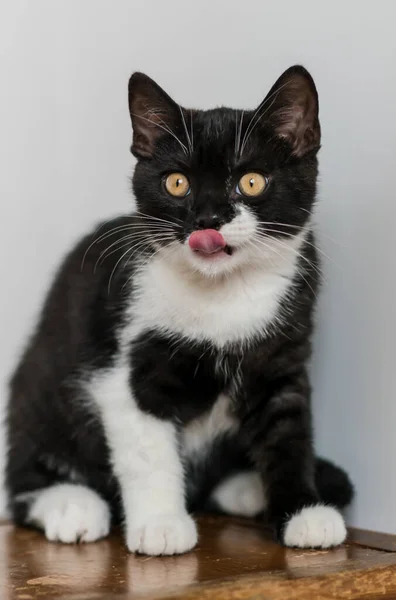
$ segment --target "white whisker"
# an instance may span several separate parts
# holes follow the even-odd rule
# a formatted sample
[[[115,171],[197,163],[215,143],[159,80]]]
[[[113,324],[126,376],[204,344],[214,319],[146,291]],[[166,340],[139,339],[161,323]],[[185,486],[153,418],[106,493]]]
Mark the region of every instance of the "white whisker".
[[[164,248],[162,247],[161,247],[157,250],[146,259],[140,266],[143,267],[155,256]],[[131,276],[127,278],[121,289],[121,293],[129,282],[130,282],[134,275],[132,274]],[[177,243],[176,239],[169,244],[166,245],[167,248],[169,248],[173,245]],[[125,266],[126,267],[130,259],[129,257],[128,260]]]
[[[268,222],[264,221],[259,224],[259,228],[260,227],[268,225],[270,226],[273,225],[280,227],[285,227],[292,228],[297,230],[301,230],[301,226],[293,225],[285,223],[279,222]],[[323,233],[324,232],[318,231],[319,235],[331,241],[336,245],[340,245],[339,241],[336,240],[328,235]],[[311,216],[312,214],[309,210],[305,209],[303,209],[299,207],[300,210],[304,210],[307,214]]]
[[[121,263],[125,256],[129,255],[127,254],[129,253],[135,249],[135,246],[132,246],[132,247],[122,254],[122,255],[117,261],[110,275],[108,285],[108,293],[110,293],[112,279],[119,264]],[[147,244],[151,244],[151,243],[150,239],[149,241],[148,239]],[[140,242],[140,244],[144,245],[144,242]]]
[[[100,255],[95,264],[94,269],[94,274],[98,265],[103,263],[103,261],[113,254],[117,252],[123,248],[130,245],[132,240],[138,242],[146,239],[149,243],[157,241],[158,238],[161,241],[166,239],[173,240],[175,235],[169,234],[165,235],[161,233],[153,234],[142,232],[137,236],[133,234],[124,237],[108,246]],[[115,249],[110,252],[109,251],[114,245],[118,245]]]
[[[241,140],[244,112],[246,111],[242,110],[239,122],[239,129],[236,121],[236,140],[235,157],[237,158],[240,153]]]
[[[248,139],[250,136],[251,130],[250,132],[251,127],[255,127],[258,121],[253,125],[252,124],[257,114],[263,109],[265,105],[269,100],[275,96],[274,100],[271,104],[259,118],[259,121],[265,113],[266,114],[276,100],[278,93],[285,87],[291,83],[288,81],[278,88],[269,96],[264,99],[256,110],[251,119],[246,129],[242,142],[242,146],[240,152],[240,156],[242,155]]]
[[[109,247],[100,254],[94,266],[93,272],[96,273],[96,271],[97,267],[103,263],[108,257],[126,247],[131,247],[131,242],[129,239],[127,242],[122,244],[113,250],[109,252],[107,251],[111,248]],[[145,241],[148,238],[144,237]],[[140,238],[139,242],[139,244],[141,240]],[[124,237],[124,242],[125,242],[125,238]]]
[[[257,117],[254,123],[253,122],[253,117],[249,124],[249,126],[251,125],[249,132],[248,129],[245,133],[240,152],[240,155],[242,155],[246,146],[247,143],[252,133],[259,122],[262,118],[274,104],[276,100],[276,96],[271,103],[266,109],[266,110]]]
[[[191,145],[191,152],[193,152],[194,148],[194,142],[193,123],[193,112],[191,108],[190,113],[190,125],[191,133],[190,131]]]
[[[136,246],[134,251],[128,258],[124,266],[124,270],[128,265],[132,258],[139,252],[155,244],[157,244],[161,242],[168,242],[165,244],[167,247],[172,244],[171,243],[175,242],[174,238],[164,238],[164,237],[159,239],[152,241],[154,240],[147,240],[147,242],[141,242],[140,245]]]
[[[152,229],[153,231],[168,232],[173,232],[171,228],[166,228],[162,225],[152,224],[148,224],[148,225],[136,223],[137,224],[132,223],[130,224],[121,226],[114,228],[108,232],[106,232],[91,242],[91,243],[86,250],[83,256],[81,266],[81,270],[83,269],[86,258],[89,251],[94,245],[99,243],[116,234],[121,233],[124,231],[134,231],[138,233],[140,230],[148,232]],[[116,244],[117,242],[120,240],[116,240]]]
[[[333,258],[328,255],[317,245],[313,243],[306,239],[304,239],[304,244],[311,246],[313,248],[325,258],[329,261],[335,266],[342,271],[341,267]],[[295,237],[295,234],[278,230],[272,229],[260,229],[260,233],[265,235],[263,236],[270,240],[272,238],[268,234],[272,233],[276,233],[287,236],[291,237]],[[278,238],[275,238],[280,242],[282,241]]]
[[[267,249],[271,252],[275,253],[283,259],[288,261],[290,265],[291,264],[290,260],[286,259],[288,258],[282,254],[271,245],[266,243],[260,238],[254,237],[254,240],[258,243],[263,245]],[[301,258],[307,262],[311,268],[315,269],[320,276],[321,273],[316,266],[311,263],[306,257],[295,249],[288,245],[283,243],[287,250],[294,252],[297,257]],[[316,298],[317,298],[317,295],[307,279],[303,274],[300,269],[298,272],[303,279],[309,287]],[[267,238],[271,241],[274,239]]]
[[[140,211],[135,211],[133,214],[138,217],[141,218],[151,219],[165,223],[167,223],[175,227],[181,227],[181,225],[179,225],[171,221],[157,217],[150,215],[144,213]],[[183,223],[182,219],[175,218],[179,223]]]
[[[175,133],[166,125],[161,125],[161,124],[143,116],[135,113],[131,113],[131,115],[144,120],[160,128],[172,136],[179,143],[182,148],[184,153],[188,155],[188,150],[186,146],[181,141]]]
[[[185,118],[183,110],[180,105],[178,105],[179,109],[181,115],[184,128],[187,140],[188,146],[189,146],[190,156],[192,153],[192,145]]]

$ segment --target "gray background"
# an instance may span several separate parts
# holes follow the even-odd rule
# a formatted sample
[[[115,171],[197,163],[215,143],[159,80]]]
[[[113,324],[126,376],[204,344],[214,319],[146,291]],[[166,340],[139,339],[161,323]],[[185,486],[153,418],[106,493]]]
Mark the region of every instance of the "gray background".
[[[132,201],[127,188],[133,162],[128,150],[131,138],[126,98],[127,80],[133,70],[143,70],[159,81],[180,103],[200,107],[227,104],[240,107],[256,107],[280,73],[293,63],[302,63],[312,72],[320,92],[323,147],[321,154],[320,203],[316,214],[324,256],[325,283],[321,297],[313,374],[317,448],[339,461],[351,471],[359,493],[348,518],[356,526],[396,533],[395,422],[396,418],[394,349],[396,300],[394,254],[396,122],[395,115],[396,73],[395,2],[391,0],[319,2],[315,0],[283,1],[209,1],[167,0],[162,2],[121,0],[10,0],[0,3],[0,158],[1,162],[0,197],[2,216],[0,223],[0,405],[5,399],[5,382],[59,259],[75,238],[97,220],[127,210]]]

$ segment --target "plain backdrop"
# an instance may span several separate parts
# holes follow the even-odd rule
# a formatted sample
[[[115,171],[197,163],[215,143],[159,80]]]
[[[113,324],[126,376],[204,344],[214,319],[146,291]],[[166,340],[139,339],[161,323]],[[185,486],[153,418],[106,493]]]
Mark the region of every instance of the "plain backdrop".
[[[396,38],[395,34],[396,2],[392,0],[294,1],[238,0],[143,0],[3,0],[0,7],[0,202],[0,400],[4,406],[7,378],[38,311],[45,290],[61,257],[78,236],[100,219],[131,209],[129,181],[133,163],[129,150],[131,136],[127,102],[127,80],[134,69],[147,72],[182,104],[204,108],[222,104],[246,108],[256,107],[280,73],[292,64],[301,63],[311,71],[319,89],[323,144],[321,152],[320,201],[317,213],[325,280],[319,306],[315,357],[313,362],[314,408],[318,450],[348,468],[356,484],[357,496],[348,518],[355,526],[396,533],[396,413],[394,224],[396,177]],[[0,453],[0,471],[4,457],[4,447]]]

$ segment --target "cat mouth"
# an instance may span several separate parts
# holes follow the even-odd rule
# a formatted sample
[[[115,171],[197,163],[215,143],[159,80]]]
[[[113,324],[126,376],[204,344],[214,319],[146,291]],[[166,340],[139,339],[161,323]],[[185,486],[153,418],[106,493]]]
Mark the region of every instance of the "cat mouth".
[[[233,250],[230,246],[227,245],[223,248],[222,248],[208,252],[207,251],[193,250],[194,254],[195,254],[199,256],[205,260],[216,260],[214,259],[230,256],[232,256],[233,252]]]
[[[194,253],[207,260],[214,259],[226,256],[231,256],[233,253],[233,248],[227,244],[223,236],[219,231],[211,229],[195,231],[190,235],[188,242],[191,249]]]

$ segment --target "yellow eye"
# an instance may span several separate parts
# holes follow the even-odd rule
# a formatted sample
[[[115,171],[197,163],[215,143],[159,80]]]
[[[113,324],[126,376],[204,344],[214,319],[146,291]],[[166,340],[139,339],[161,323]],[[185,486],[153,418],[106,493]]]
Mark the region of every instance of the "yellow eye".
[[[173,196],[178,197],[183,197],[187,196],[190,191],[190,186],[189,181],[187,177],[181,173],[176,172],[168,175],[165,182],[165,186],[168,193]]]
[[[262,174],[252,172],[244,174],[239,181],[237,188],[237,192],[242,194],[246,196],[254,197],[259,195],[263,193],[267,185],[267,180]]]

